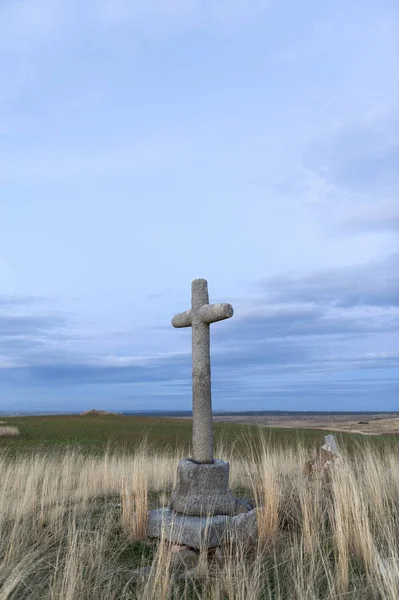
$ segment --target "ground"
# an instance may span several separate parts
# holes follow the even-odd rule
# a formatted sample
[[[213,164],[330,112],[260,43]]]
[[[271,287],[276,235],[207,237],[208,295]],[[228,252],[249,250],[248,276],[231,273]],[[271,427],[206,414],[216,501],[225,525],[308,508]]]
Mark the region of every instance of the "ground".
[[[371,415],[366,413],[353,413],[349,415],[345,414],[307,415],[299,416],[282,415],[270,416],[215,416],[215,422],[227,422],[239,424],[256,424],[263,426],[279,428],[302,429],[319,429],[340,432],[348,432],[373,435],[382,435],[399,434],[399,413],[393,413],[389,416],[385,413],[375,414]]]
[[[257,507],[258,544],[250,548],[221,547],[224,569],[214,571],[203,562],[192,576],[181,581],[172,578],[170,566],[175,550],[172,544],[155,544],[146,538],[148,509],[167,505],[174,485],[178,460],[190,455],[191,421],[186,419],[149,418],[105,414],[2,418],[6,425],[17,427],[21,435],[0,439],[0,541],[0,598],[15,600],[52,600],[57,597],[84,600],[197,600],[208,598],[228,600],[270,600],[322,598],[343,598],[351,600],[396,600],[399,596],[399,459],[397,435],[369,435],[341,432],[334,434],[343,455],[328,471],[308,476],[304,469],[306,462],[316,456],[326,433],[349,426],[347,422],[311,422],[303,429],[289,429],[299,423],[278,421],[279,427],[266,427],[259,423],[215,422],[215,455],[230,461],[230,487],[236,497],[251,498]],[[141,582],[133,576],[139,567],[151,567],[148,580]],[[356,421],[371,420],[357,414]]]

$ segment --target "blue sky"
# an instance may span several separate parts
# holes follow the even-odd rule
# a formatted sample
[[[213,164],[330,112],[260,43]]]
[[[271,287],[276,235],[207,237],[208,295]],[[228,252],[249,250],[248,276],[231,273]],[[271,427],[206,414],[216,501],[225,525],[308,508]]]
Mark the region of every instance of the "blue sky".
[[[190,330],[175,330],[169,323],[174,314],[189,308],[191,279],[208,278],[211,302],[231,302],[236,310],[233,319],[211,326],[213,403],[217,410],[399,410],[399,119],[398,40],[399,12],[396,2],[252,0],[95,0],[0,0],[0,410],[191,409]]]

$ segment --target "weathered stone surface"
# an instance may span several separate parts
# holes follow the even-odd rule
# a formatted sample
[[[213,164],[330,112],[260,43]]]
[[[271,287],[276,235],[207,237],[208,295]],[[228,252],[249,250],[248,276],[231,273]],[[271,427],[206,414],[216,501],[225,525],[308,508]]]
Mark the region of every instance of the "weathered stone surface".
[[[215,548],[228,541],[239,544],[256,544],[258,536],[257,518],[261,509],[259,507],[232,517],[225,515],[220,515],[209,517],[190,516],[179,514],[167,508],[156,509],[149,511],[147,534],[150,538],[163,538],[173,543],[187,546],[194,549]]]
[[[211,464],[199,464],[189,459],[184,459],[179,462],[178,467],[176,486],[171,496],[169,508],[181,514],[196,516],[219,515],[235,515],[237,505],[236,500],[228,487],[229,477],[229,463],[222,460],[216,460]]]
[[[192,569],[197,566],[199,559],[198,553],[193,550],[187,549],[182,549],[182,550],[173,554],[171,566],[175,569],[184,569],[188,570]]]
[[[193,409],[193,459],[199,463],[213,463],[212,413],[211,396],[210,345],[210,334],[209,325],[214,322],[233,317],[233,307],[229,304],[209,304],[209,299],[207,283],[206,279],[197,279],[192,282],[192,304],[191,309],[175,316],[172,320],[172,325],[177,328],[192,326],[192,387]]]
[[[230,539],[233,543],[242,544],[253,544],[257,542],[258,536],[257,518],[259,509],[256,508],[246,513],[243,513],[231,518],[229,526],[229,533]]]
[[[209,517],[189,516],[176,513],[168,508],[149,510],[148,516],[147,535],[151,538],[163,538],[173,543],[184,545],[197,549],[206,547],[211,548],[220,545],[225,536],[232,517],[220,515]]]

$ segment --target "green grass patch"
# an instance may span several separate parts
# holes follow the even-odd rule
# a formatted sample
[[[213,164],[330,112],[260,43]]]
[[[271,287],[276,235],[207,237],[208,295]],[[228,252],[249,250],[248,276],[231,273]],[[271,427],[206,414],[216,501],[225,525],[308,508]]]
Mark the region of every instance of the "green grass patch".
[[[39,450],[55,452],[73,448],[83,453],[99,455],[106,447],[115,452],[133,453],[146,441],[151,449],[157,452],[179,450],[188,455],[191,441],[192,427],[191,420],[148,417],[100,415],[96,416],[64,415],[58,416],[35,416],[3,418],[10,425],[18,427],[21,435],[10,438],[0,438],[0,453],[3,449],[10,455]],[[249,444],[254,451],[260,446],[262,437],[270,448],[303,446],[316,449],[323,443],[327,431],[303,429],[267,428],[251,425],[218,422],[214,424],[214,434],[215,446],[221,444],[234,454],[242,454]],[[335,437],[342,449],[350,453],[358,451],[367,446],[383,451],[398,445],[399,440],[398,436],[364,436],[359,434],[335,433]]]
[[[151,546],[147,543],[133,540],[129,542],[122,543],[120,552],[116,556],[119,564],[131,568],[135,568],[143,566],[150,566],[154,558],[155,553],[154,546]]]

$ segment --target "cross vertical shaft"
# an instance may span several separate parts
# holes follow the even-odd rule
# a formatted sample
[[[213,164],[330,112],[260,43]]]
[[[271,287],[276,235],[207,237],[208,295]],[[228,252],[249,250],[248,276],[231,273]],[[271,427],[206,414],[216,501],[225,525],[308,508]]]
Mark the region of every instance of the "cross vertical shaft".
[[[193,461],[200,463],[213,463],[213,443],[212,420],[211,389],[210,346],[210,332],[209,327],[211,323],[230,318],[233,314],[233,309],[231,305],[226,303],[209,304],[207,281],[203,279],[197,279],[192,282],[192,290],[191,309],[183,313],[176,314],[172,321],[172,326],[179,328],[192,326],[192,395],[193,417]]]
[[[212,419],[211,392],[210,345],[210,326],[199,318],[199,312],[202,307],[209,304],[209,299],[207,283],[203,278],[192,282],[192,392],[193,427],[192,439],[193,445],[193,456],[196,461],[203,463],[213,463],[213,442]]]

